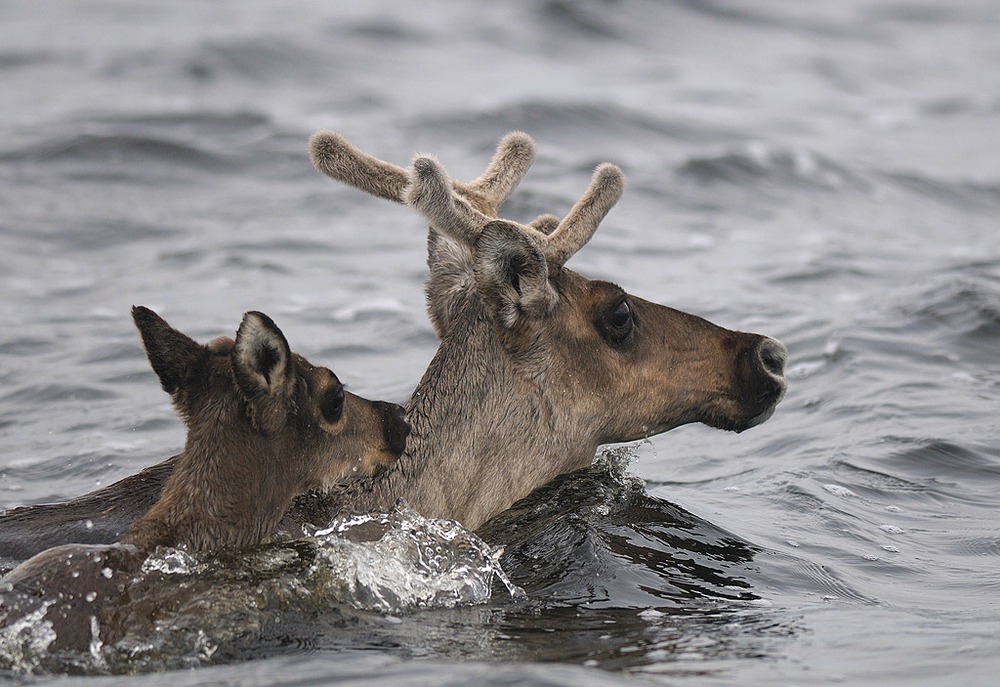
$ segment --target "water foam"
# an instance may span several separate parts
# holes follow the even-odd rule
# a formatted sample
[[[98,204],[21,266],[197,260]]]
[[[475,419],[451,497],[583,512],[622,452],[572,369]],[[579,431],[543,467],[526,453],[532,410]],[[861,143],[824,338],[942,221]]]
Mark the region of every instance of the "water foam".
[[[0,666],[15,673],[27,674],[37,670],[43,658],[47,656],[49,644],[56,639],[56,633],[51,623],[45,619],[48,609],[55,600],[41,603],[35,611],[26,614],[0,628]],[[6,622],[6,612],[2,619]]]
[[[511,581],[500,566],[501,549],[492,547],[455,521],[425,518],[401,501],[391,512],[355,516],[341,519],[329,527],[313,533],[324,561],[346,585],[347,602],[359,609],[392,613],[421,608],[441,608],[484,603],[490,600],[495,579],[503,584],[512,597],[524,596],[524,592]]]

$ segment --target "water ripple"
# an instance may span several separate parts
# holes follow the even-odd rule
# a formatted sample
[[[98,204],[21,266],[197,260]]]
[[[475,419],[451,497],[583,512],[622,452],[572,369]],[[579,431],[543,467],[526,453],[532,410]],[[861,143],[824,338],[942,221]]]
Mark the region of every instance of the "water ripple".
[[[88,177],[95,177],[101,174],[124,180],[135,174],[136,169],[152,167],[181,167],[190,172],[230,170],[234,165],[233,161],[221,154],[208,151],[188,143],[157,138],[124,134],[92,134],[82,133],[29,146],[0,156],[0,162],[16,162],[42,164],[76,164],[81,169],[86,169]]]

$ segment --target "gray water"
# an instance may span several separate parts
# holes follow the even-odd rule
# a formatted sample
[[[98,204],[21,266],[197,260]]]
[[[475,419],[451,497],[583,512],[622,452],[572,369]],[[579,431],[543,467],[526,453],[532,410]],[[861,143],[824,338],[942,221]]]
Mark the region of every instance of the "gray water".
[[[501,563],[526,598],[496,593],[484,604],[388,614],[301,618],[283,638],[244,647],[179,679],[229,685],[615,684],[726,685],[991,685],[1000,683],[1000,153],[1000,9],[995,2],[743,2],[716,0],[471,3],[192,1],[152,4],[7,0],[0,11],[0,508],[65,499],[105,485],[175,453],[184,436],[137,343],[128,312],[132,304],[148,305],[199,341],[234,332],[245,309],[271,314],[296,349],[369,397],[405,401],[436,348],[423,305],[425,225],[412,212],[335,184],[310,168],[305,141],[316,128],[336,129],[379,157],[405,164],[416,151],[436,154],[457,179],[477,175],[503,133],[521,128],[539,143],[539,160],[503,212],[516,219],[567,211],[599,161],[617,162],[629,177],[625,196],[570,266],[589,277],[612,279],[634,294],[783,341],[790,349],[789,394],[768,423],[738,436],[692,425],[616,451],[589,472],[559,481],[486,528],[484,537],[507,548]],[[176,685],[176,672],[129,677],[129,685]],[[118,684],[120,677],[77,678],[87,685]]]

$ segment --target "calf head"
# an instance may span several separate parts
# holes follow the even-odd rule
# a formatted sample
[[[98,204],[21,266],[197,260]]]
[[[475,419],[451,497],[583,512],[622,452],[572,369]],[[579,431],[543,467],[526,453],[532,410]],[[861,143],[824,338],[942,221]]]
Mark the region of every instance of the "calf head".
[[[369,473],[391,463],[402,453],[409,430],[397,405],[366,400],[347,392],[335,374],[327,368],[316,366],[292,351],[280,329],[263,312],[246,313],[234,340],[222,336],[203,346],[177,330],[146,307],[134,307],[133,316],[152,367],[188,429],[185,448],[156,505],[125,534],[124,541],[147,549],[157,545],[187,545],[200,550],[245,546],[260,541],[269,535],[295,496],[310,490],[327,488],[353,472]]]

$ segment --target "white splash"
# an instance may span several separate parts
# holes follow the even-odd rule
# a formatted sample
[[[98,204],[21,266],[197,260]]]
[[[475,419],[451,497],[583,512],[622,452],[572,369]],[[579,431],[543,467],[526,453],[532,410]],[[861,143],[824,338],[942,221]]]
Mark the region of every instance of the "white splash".
[[[142,563],[141,573],[145,575],[154,572],[173,575],[189,575],[200,571],[205,567],[203,562],[183,549],[167,547],[159,548]]]
[[[360,609],[392,613],[417,608],[441,608],[484,603],[490,599],[494,578],[502,582],[513,597],[523,596],[524,592],[509,580],[498,562],[503,550],[492,547],[455,521],[425,518],[401,502],[392,512],[349,517],[336,522],[331,527],[312,533],[319,544],[319,556],[346,588],[348,603]]]
[[[48,601],[40,604],[37,609],[0,628],[0,666],[15,673],[27,674],[33,672],[48,653],[48,648],[57,635],[51,623],[44,618],[53,601]]]

